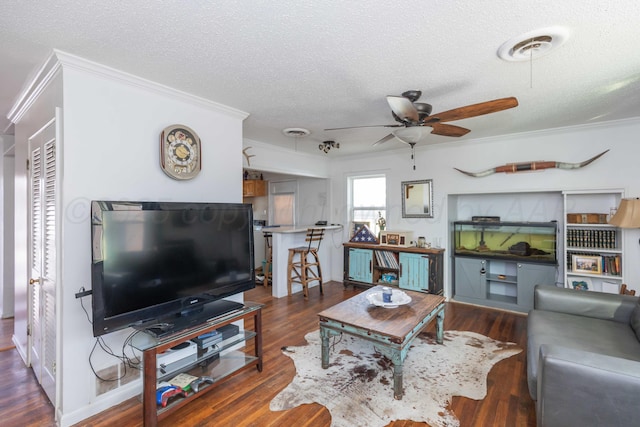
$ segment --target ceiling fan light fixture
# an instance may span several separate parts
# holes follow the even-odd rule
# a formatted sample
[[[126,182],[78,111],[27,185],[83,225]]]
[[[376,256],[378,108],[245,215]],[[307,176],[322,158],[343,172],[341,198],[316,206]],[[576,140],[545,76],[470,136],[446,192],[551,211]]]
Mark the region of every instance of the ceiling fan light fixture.
[[[424,134],[423,132],[427,130],[423,127],[416,126],[414,127],[407,127],[395,130],[391,132],[394,136],[402,142],[410,145],[418,142],[422,138]]]
[[[500,58],[506,61],[529,61],[545,55],[561,46],[569,38],[569,32],[565,27],[555,26],[534,30],[520,35],[509,40],[501,45],[497,53]]]
[[[325,154],[329,152],[331,148],[339,149],[340,148],[340,144],[334,141],[330,140],[326,141],[324,141],[320,144],[318,146],[319,150],[324,152]]]

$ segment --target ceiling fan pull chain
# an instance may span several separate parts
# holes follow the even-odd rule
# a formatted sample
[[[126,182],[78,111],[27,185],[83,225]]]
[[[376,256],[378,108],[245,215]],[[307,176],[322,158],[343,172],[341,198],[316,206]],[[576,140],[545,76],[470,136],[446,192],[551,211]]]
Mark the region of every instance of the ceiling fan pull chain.
[[[415,143],[412,143],[411,145],[411,149],[412,151],[411,156],[413,163],[413,168],[414,172],[416,170],[415,161]]]
[[[531,48],[529,49],[530,57],[530,88],[533,88],[533,74],[532,76],[533,70],[533,48]],[[534,40],[532,37],[531,43],[533,44]]]

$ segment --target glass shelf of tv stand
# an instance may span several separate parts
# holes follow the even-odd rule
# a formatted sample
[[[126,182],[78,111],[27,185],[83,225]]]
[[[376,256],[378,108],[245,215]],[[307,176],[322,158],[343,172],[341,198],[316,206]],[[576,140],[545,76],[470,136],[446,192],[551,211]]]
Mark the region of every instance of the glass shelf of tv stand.
[[[239,350],[226,351],[235,346],[251,339],[257,335],[254,331],[249,331],[241,330],[238,334],[220,342],[217,346],[217,351],[210,352],[198,358],[193,363],[178,371],[157,377],[157,382],[167,381],[174,377],[179,373],[186,372],[198,377],[201,376],[210,376],[215,382],[258,358]],[[199,364],[217,355],[220,357],[206,365],[202,366]]]
[[[226,354],[219,359],[213,362],[209,366],[202,368],[197,366],[185,371],[189,374],[196,376],[201,376],[206,375],[212,377],[213,384],[206,383],[202,384],[198,392],[188,391],[186,399],[192,398],[200,396],[203,392],[211,387],[215,387],[218,382],[223,380],[227,377],[243,368],[250,367],[252,362],[255,362],[256,357],[237,351]],[[166,407],[157,406],[157,417],[167,416],[163,412],[172,411],[186,402],[183,398],[173,398],[177,400],[170,400]],[[173,376],[178,375],[175,372]]]
[[[242,317],[261,309],[264,305],[251,302],[244,302],[244,307],[240,309],[225,313],[212,319],[207,320],[196,326],[181,330],[173,334],[157,338],[152,335],[141,330],[134,334],[131,340],[131,346],[140,351],[148,350],[152,348],[161,346],[167,343],[172,342],[191,339],[197,336],[202,332],[218,325],[222,326],[231,322],[229,320],[237,321],[239,317]],[[244,338],[240,341],[243,341],[250,338]]]

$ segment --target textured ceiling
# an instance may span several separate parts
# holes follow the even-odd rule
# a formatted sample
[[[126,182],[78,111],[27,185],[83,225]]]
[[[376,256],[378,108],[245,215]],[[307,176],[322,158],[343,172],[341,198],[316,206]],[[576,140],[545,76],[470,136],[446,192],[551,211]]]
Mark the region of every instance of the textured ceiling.
[[[435,112],[509,96],[518,97],[518,108],[452,123],[472,130],[461,139],[427,134],[419,144],[441,143],[640,116],[640,3],[635,0],[527,1],[498,0],[426,1],[347,1],[324,0],[235,1],[69,0],[42,1],[3,0],[0,6],[0,132],[10,124],[5,117],[30,74],[42,63],[53,47],[250,113],[244,124],[245,137],[321,155],[317,147],[320,141],[332,139],[340,143],[340,150],[331,150],[329,156],[401,147],[397,139],[373,148],[371,144],[389,133],[382,127],[323,132],[323,128],[394,124],[385,97],[413,89],[423,90],[421,101],[431,103]],[[503,43],[528,31],[558,25],[569,31],[569,39],[560,47],[530,62],[505,62],[495,54]],[[282,134],[281,129],[289,127],[308,128],[312,134],[297,141]]]

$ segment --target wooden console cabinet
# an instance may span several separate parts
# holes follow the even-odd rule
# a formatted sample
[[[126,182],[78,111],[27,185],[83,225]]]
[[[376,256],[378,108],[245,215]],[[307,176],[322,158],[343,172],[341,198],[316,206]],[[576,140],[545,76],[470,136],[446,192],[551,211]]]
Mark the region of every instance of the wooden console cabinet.
[[[444,249],[439,249],[363,244],[358,243],[344,243],[344,272],[343,285],[348,285],[369,287],[382,284],[412,290],[426,292],[439,295],[443,295],[443,259]],[[388,283],[381,280],[386,272],[397,276],[397,282]]]
[[[144,371],[143,376],[143,406],[144,426],[156,426],[158,421],[197,398],[213,390],[220,381],[255,366],[260,373],[263,366],[261,312],[263,305],[246,301],[243,309],[222,315],[195,327],[178,333],[167,338],[155,339],[144,333],[137,334],[139,339],[132,342],[133,346],[143,352]],[[253,318],[253,330],[240,330],[239,334],[223,341],[220,345],[219,358],[205,366],[201,366],[203,361],[212,356],[208,355],[197,360],[191,365],[179,371],[196,376],[209,376],[213,378],[213,384],[203,384],[197,394],[190,390],[187,397],[174,397],[164,409],[156,404],[156,387],[158,381],[168,381],[179,373],[175,372],[161,377],[157,377],[157,355],[179,344],[221,327],[240,320],[246,321]],[[231,349],[251,339],[255,340],[252,355],[249,349]]]

